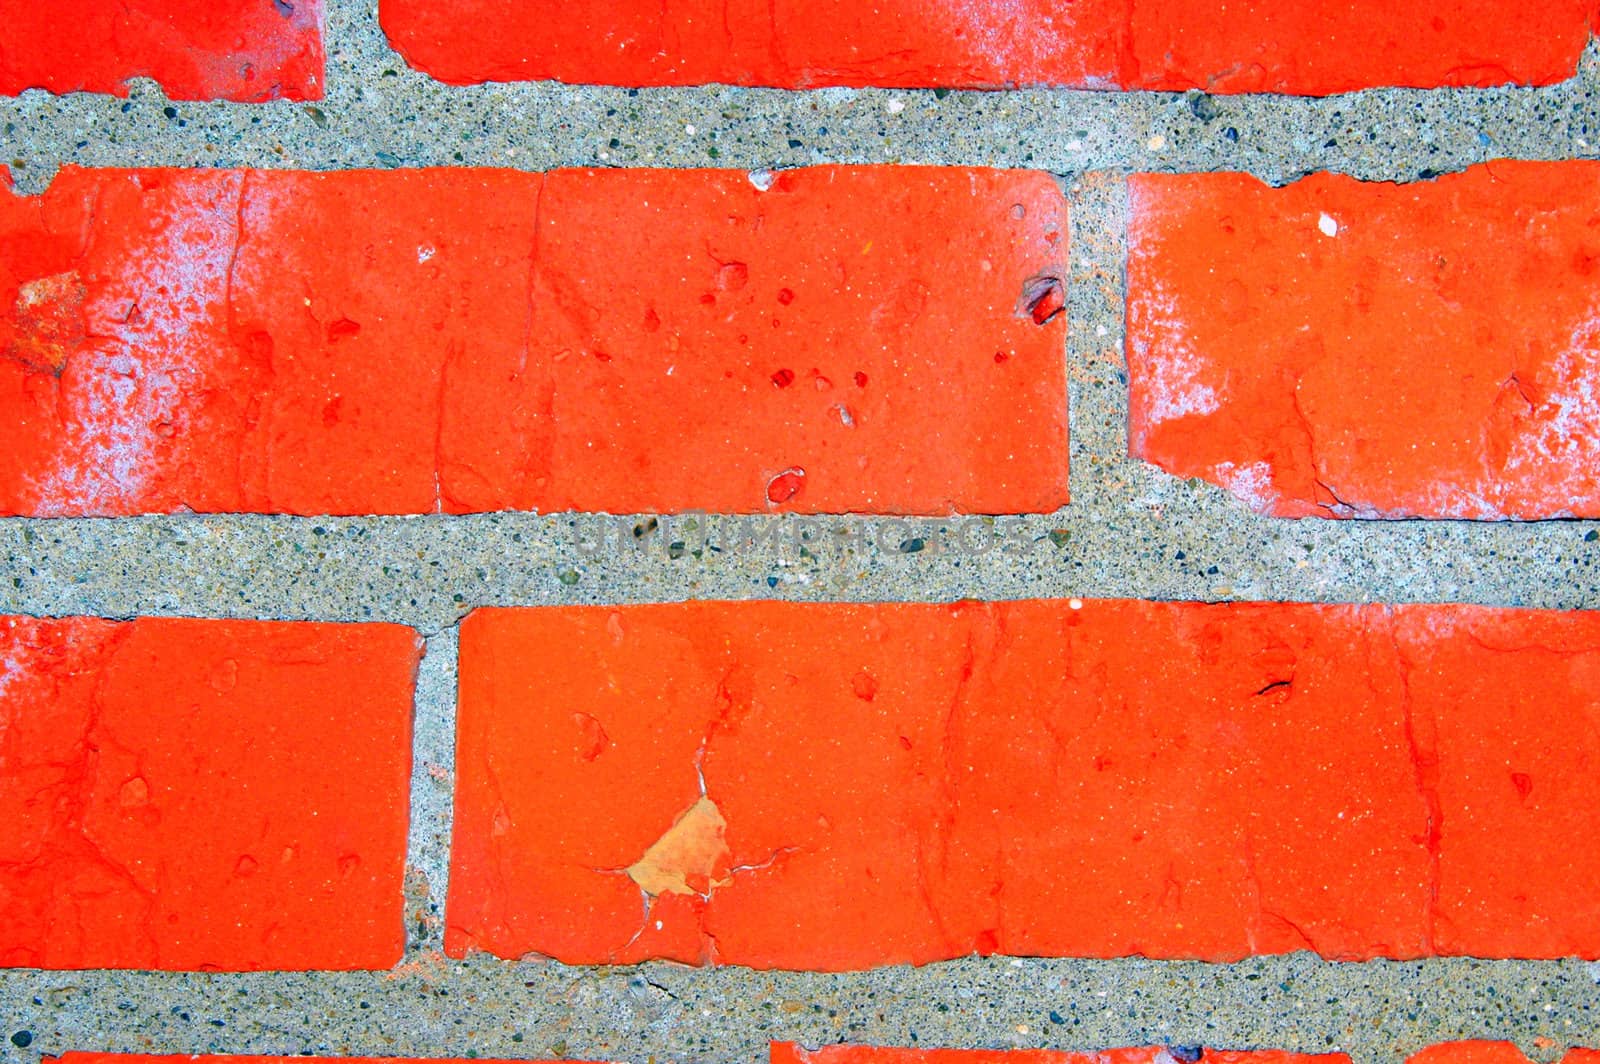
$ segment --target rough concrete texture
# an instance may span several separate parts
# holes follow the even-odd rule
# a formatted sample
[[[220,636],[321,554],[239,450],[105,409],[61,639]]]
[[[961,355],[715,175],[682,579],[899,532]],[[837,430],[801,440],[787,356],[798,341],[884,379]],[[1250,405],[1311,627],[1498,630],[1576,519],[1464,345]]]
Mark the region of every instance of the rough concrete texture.
[[[370,4],[330,0],[328,98],[317,105],[170,104],[145,83],[129,99],[35,94],[0,102],[0,153],[24,190],[38,191],[59,164],[334,168],[413,165],[786,167],[820,162],[933,163],[1035,167],[1059,174],[1073,202],[1068,372],[1072,406],[1072,506],[1049,517],[900,523],[853,518],[605,518],[572,514],[364,519],[178,516],[117,521],[0,521],[0,612],[397,620],[431,635],[418,693],[406,963],[391,973],[192,974],[12,971],[0,974],[0,1051],[20,1062],[72,1049],[726,1061],[756,1064],[769,1038],[933,1046],[1086,1048],[1153,1043],[1350,1051],[1360,1063],[1394,1060],[1435,1040],[1509,1037],[1545,1061],[1567,1045],[1600,1044],[1600,964],[1445,961],[1343,965],[1300,954],[1228,965],[993,958],[839,975],[674,968],[575,969],[547,963],[447,962],[439,953],[451,782],[455,624],[474,605],[769,597],[821,601],[1090,596],[1327,601],[1452,601],[1562,608],[1600,608],[1600,523],[1323,522],[1261,519],[1213,487],[1182,482],[1127,457],[1122,318],[1126,172],[1240,169],[1279,183],[1320,168],[1381,180],[1413,180],[1488,159],[1600,156],[1600,50],[1592,41],[1577,79],[1546,89],[1376,91],[1325,99],[1032,91],[1004,94],[889,91],[629,90],[533,85],[447,89],[413,73],[385,46]]]

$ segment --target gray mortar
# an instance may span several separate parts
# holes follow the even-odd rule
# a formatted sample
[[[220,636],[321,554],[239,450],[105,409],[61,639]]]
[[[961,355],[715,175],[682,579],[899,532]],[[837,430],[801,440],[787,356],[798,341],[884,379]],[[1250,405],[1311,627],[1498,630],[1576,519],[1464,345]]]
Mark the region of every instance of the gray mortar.
[[[1003,94],[828,90],[798,93],[722,88],[643,90],[537,85],[448,88],[410,71],[385,43],[369,6],[329,0],[328,99],[314,105],[171,104],[147,82],[127,99],[33,93],[0,103],[0,154],[24,191],[40,191],[59,165],[341,168],[407,165],[779,167],[831,162],[1021,166],[1061,173],[1072,204],[1068,361],[1073,504],[1058,514],[1019,519],[1023,551],[949,549],[956,532],[983,546],[982,527],[944,520],[897,527],[862,518],[733,518],[618,519],[604,547],[591,550],[601,518],[572,514],[410,518],[156,517],[127,520],[0,520],[0,612],[396,621],[430,636],[418,683],[406,904],[408,957],[395,972],[222,974],[0,971],[0,1051],[21,1062],[73,1049],[669,1060],[762,1062],[767,1038],[928,1046],[1096,1048],[1154,1043],[1349,1051],[1360,1064],[1387,1063],[1436,1040],[1509,1037],[1543,1061],[1566,1045],[1600,1044],[1600,963],[1451,960],[1336,965],[1303,953],[1230,964],[985,958],[840,975],[678,967],[574,968],[548,963],[450,962],[438,954],[450,824],[457,621],[475,605],[772,597],[816,601],[1103,596],[1214,600],[1443,601],[1563,608],[1600,608],[1600,523],[1331,522],[1261,519],[1216,488],[1185,483],[1126,456],[1127,393],[1121,352],[1126,172],[1239,169],[1278,183],[1317,169],[1402,181],[1492,158],[1564,159],[1600,157],[1600,50],[1592,41],[1576,79],[1544,89],[1373,91],[1332,98],[1217,97],[1210,108],[1191,95],[1028,91]],[[24,1029],[34,1040],[21,1050],[7,1036]]]
[[[444,908],[448,884],[448,860],[453,812],[452,806],[455,760],[457,629],[449,626],[427,638],[425,653],[418,670],[415,700],[410,820],[407,851],[406,908],[407,947],[412,954],[442,949]]]

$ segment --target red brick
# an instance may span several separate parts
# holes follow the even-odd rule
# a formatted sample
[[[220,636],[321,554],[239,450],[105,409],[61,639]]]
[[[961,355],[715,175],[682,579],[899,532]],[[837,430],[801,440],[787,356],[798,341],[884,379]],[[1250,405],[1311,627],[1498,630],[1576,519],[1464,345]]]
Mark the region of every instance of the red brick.
[[[1531,1064],[1528,1058],[1512,1042],[1462,1041],[1431,1046],[1408,1057],[1406,1064]],[[1600,1050],[1572,1048],[1561,1059],[1561,1064],[1600,1064]]]
[[[1065,314],[1057,314],[1066,248],[1065,202],[1048,175],[1007,171],[897,167],[811,169],[779,173],[765,192],[737,171],[558,171],[545,175],[469,169],[391,172],[64,171],[42,198],[0,197],[0,464],[0,513],[121,515],[145,512],[419,513],[503,510],[985,512],[1052,511],[1066,501]]]
[[[403,944],[402,879],[407,821],[411,695],[420,642],[412,631],[395,626],[145,619],[128,622],[0,618],[0,912],[0,963],[8,967],[197,970],[386,968],[399,959]]]
[[[0,94],[14,95],[32,87],[61,93],[83,90],[127,95],[128,78],[153,77],[171,99],[183,100],[227,100],[253,102],[277,99],[314,100],[323,96],[322,0],[121,0],[115,4],[99,0],[10,0],[0,21]]]
[[[1403,4],[1374,0],[1342,0],[1330,3],[1286,3],[1281,0],[1166,0],[1133,4],[1131,44],[1133,75],[1122,82],[1125,87],[1172,91],[1196,88],[1215,93],[1276,92],[1318,96],[1384,86],[1430,87],[1547,84],[1574,77],[1595,11],[1593,0],[1559,0],[1530,5],[1501,0],[1428,0]]]
[[[1276,190],[1242,174],[1140,175],[1132,179],[1128,293],[1131,452],[1175,474],[1220,483],[1259,511],[1285,517],[1600,518],[1600,318],[1593,295],[1600,257],[1600,165],[1590,162],[1535,163],[1497,162],[1432,181],[1396,186],[1322,173]]]
[[[771,1064],[1195,1064],[1194,1052],[1178,1048],[1156,1047],[1126,1048],[1087,1052],[1009,1049],[916,1049],[834,1044],[811,1050],[795,1043],[771,1042],[769,1057]],[[1344,1053],[1304,1054],[1271,1050],[1233,1051],[1197,1048],[1206,1064],[1348,1064],[1350,1058]]]
[[[1572,843],[1600,827],[1588,785],[1600,756],[1600,613],[1544,613],[1475,607],[1026,601],[1001,603],[832,605],[755,602],[476,611],[462,626],[457,801],[446,951],[548,955],[569,963],[629,963],[649,958],[833,971],[990,952],[1038,956],[1144,956],[1222,960],[1310,948],[1329,958],[1600,955],[1600,853]]]
[[[1329,4],[1188,0],[1130,5],[1121,0],[1018,0],[996,5],[963,0],[756,0],[588,0],[552,8],[485,0],[381,0],[380,16],[391,41],[412,65],[447,83],[541,80],[628,85],[681,85],[711,82],[798,88],[828,85],[987,88],[1025,85],[1172,90],[1196,87],[1219,93],[1268,91],[1320,95],[1382,85],[1432,86],[1554,82],[1573,76],[1587,37],[1593,0],[1557,0],[1532,6],[1503,1],[1430,0],[1409,5],[1360,0]]]

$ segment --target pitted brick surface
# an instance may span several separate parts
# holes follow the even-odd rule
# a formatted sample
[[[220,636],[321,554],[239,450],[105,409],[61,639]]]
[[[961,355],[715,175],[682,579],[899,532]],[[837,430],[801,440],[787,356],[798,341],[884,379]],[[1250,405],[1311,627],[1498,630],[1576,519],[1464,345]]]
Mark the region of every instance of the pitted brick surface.
[[[53,517],[173,512],[412,513],[512,510],[941,513],[1050,512],[1067,501],[1067,400],[1062,359],[1066,220],[1062,196],[1048,175],[971,169],[823,168],[756,177],[732,171],[560,171],[545,175],[472,169],[327,173],[67,170],[42,198],[0,195],[9,252],[0,263],[0,414],[0,512]]]

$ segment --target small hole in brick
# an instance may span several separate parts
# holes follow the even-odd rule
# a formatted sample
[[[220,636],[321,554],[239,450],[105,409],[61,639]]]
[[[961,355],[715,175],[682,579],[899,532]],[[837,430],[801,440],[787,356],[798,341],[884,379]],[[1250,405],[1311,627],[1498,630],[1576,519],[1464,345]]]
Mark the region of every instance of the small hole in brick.
[[[781,504],[794,498],[802,489],[806,471],[798,467],[792,467],[780,473],[769,481],[766,492],[769,503]]]
[[[1040,275],[1031,278],[1023,284],[1022,308],[1035,324],[1044,325],[1053,319],[1065,309],[1064,283],[1056,276]]]

